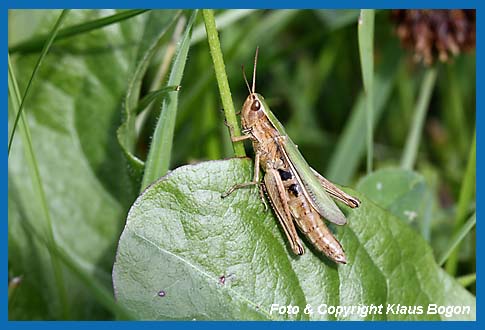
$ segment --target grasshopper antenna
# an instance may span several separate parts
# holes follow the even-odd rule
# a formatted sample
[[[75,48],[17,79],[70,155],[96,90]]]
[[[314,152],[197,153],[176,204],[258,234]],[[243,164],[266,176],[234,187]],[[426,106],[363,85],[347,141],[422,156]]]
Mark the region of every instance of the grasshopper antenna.
[[[255,54],[254,65],[253,69],[252,92],[253,93],[255,92],[255,88],[256,72],[257,63],[259,48],[259,46],[257,46]]]
[[[252,94],[247,78],[245,74],[244,65],[241,65],[241,67],[244,79],[247,87],[250,94]]]

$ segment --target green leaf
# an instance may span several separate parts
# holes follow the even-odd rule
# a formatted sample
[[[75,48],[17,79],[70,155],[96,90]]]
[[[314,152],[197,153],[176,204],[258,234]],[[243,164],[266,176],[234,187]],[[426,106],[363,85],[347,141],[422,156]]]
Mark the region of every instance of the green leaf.
[[[110,16],[97,19],[61,29],[55,38],[56,41],[66,38],[71,37],[107,26],[146,12],[146,8],[141,10],[126,10]],[[44,45],[53,34],[48,34],[44,35],[39,35],[10,47],[8,52],[13,53],[21,52],[23,53],[40,51]]]
[[[230,159],[222,161],[214,161],[180,167],[149,187],[132,206],[118,248],[116,261],[113,270],[113,282],[118,302],[140,319],[170,319],[174,320],[211,319],[311,319],[440,320],[440,315],[426,315],[428,304],[471,306],[471,315],[454,315],[451,319],[475,319],[475,298],[437,265],[430,248],[422,238],[406,224],[359,193],[352,191],[362,202],[361,208],[348,211],[348,225],[335,229],[336,236],[345,248],[348,260],[348,265],[336,265],[307,246],[307,253],[299,258],[292,254],[271,210],[265,211],[256,188],[239,190],[223,200],[220,195],[236,183],[251,181],[252,175],[252,162],[247,159]],[[321,315],[316,310],[322,304],[337,306],[383,304],[383,314]],[[386,314],[387,304],[400,304],[404,306],[423,306],[425,314]],[[301,312],[295,315],[271,313],[271,304],[299,306]],[[302,312],[308,303],[312,306],[315,313],[308,315]]]
[[[423,176],[410,170],[404,170],[397,168],[380,169],[360,180],[357,189],[365,194],[371,200],[405,222],[417,228],[425,239],[429,240],[430,232],[431,215],[433,208],[433,196]]]
[[[161,112],[155,129],[150,147],[142,180],[141,189],[145,189],[148,185],[167,173],[170,163],[173,140],[178,103],[178,93],[169,93],[167,97],[163,102]],[[190,46],[191,33],[193,25],[197,16],[198,10],[194,10],[191,15],[188,22],[183,36],[179,44],[178,44],[171,71],[167,85],[180,85],[185,67]]]
[[[69,318],[70,314],[69,307],[67,303],[67,295],[65,283],[58,258],[52,252],[58,250],[57,243],[54,235],[51,216],[47,204],[47,200],[41,177],[40,176],[38,163],[33,149],[32,138],[29,127],[27,123],[25,114],[21,113],[21,99],[18,85],[9,55],[8,55],[8,72],[10,109],[15,116],[14,127],[20,117],[21,119],[20,131],[22,142],[25,146],[24,153],[29,169],[31,179],[31,183],[35,190],[36,201],[42,208],[42,219],[41,223],[43,236],[42,236],[51,248],[48,250],[57,288],[58,299],[62,307],[62,318]],[[28,86],[30,86],[34,74],[31,75]],[[39,68],[39,62],[37,62],[34,72]],[[45,54],[48,47],[45,47],[43,54]],[[28,92],[24,92],[24,100],[27,93]],[[13,138],[14,129],[12,129],[12,136]],[[27,86],[26,91],[29,91]]]
[[[39,83],[34,83],[25,104],[26,123],[29,127],[43,188],[52,221],[53,232],[62,264],[61,270],[65,281],[69,307],[72,319],[92,319],[107,318],[111,315],[100,303],[108,300],[111,287],[111,271],[115,245],[122,227],[126,212],[136,195],[129,181],[125,162],[115,134],[120,118],[121,101],[126,90],[146,17],[140,15],[108,29],[100,29],[62,41],[63,51],[52,52],[47,55],[35,78]],[[33,232],[32,228],[41,233],[43,207],[38,203],[39,197],[31,182],[32,173],[24,152],[27,145],[20,139],[15,139],[10,153],[8,174],[9,272],[9,276],[22,276],[22,280],[9,304],[9,319],[60,319],[62,307],[59,301],[48,248],[43,240]],[[12,34],[28,19],[39,22],[35,33],[50,30],[60,11],[12,11],[9,18]],[[12,60],[21,91],[25,89],[39,54],[15,56]],[[66,24],[73,25],[116,13],[112,11],[75,10],[66,17]],[[9,109],[9,124],[13,124],[14,114],[11,103]],[[104,288],[104,292],[98,291],[99,284]]]
[[[129,165],[130,172],[130,176],[136,186],[140,186],[144,168],[144,162],[137,157],[134,153],[134,149],[136,141],[136,136],[135,123],[139,105],[139,99],[142,82],[151,60],[159,49],[167,32],[181,12],[174,9],[170,11],[151,11],[143,27],[143,33],[141,37],[141,43],[136,56],[136,66],[128,86],[124,102],[123,115],[123,121],[117,131],[117,137]]]
[[[60,15],[50,33],[50,35],[43,46],[41,53],[38,58],[38,59],[24,93],[17,112],[16,113],[16,117],[12,128],[10,137],[8,143],[8,156],[10,153],[11,147],[15,133],[18,122],[22,114],[24,104],[27,97],[34,78],[37,72],[41,65],[43,60],[47,54],[58,32],[61,25],[69,11],[70,10],[63,10]]]

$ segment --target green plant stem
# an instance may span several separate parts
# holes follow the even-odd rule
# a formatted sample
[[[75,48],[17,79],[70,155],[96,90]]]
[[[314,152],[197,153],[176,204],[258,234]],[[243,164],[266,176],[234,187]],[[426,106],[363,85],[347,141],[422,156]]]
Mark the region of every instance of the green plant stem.
[[[125,20],[143,13],[147,11],[146,9],[142,10],[129,10],[113,15],[92,21],[76,25],[61,29],[55,38],[56,41],[80,34]],[[25,53],[36,52],[40,50],[45,43],[51,36],[50,32],[49,34],[41,35],[20,43],[8,48],[11,54],[19,52]]]
[[[20,118],[23,113],[24,105],[32,84],[34,78],[41,65],[41,64],[52,44],[55,38],[59,31],[60,26],[64,20],[69,10],[63,10],[60,15],[50,33],[46,43],[45,43],[41,53],[35,66],[26,88],[17,113],[16,116],[8,143],[8,157],[10,154],[11,147],[18,122]]]
[[[241,132],[237,120],[226,72],[216,25],[213,10],[205,9],[202,12],[207,34],[208,41],[213,62],[221,98],[227,123],[233,130],[234,136],[240,136]],[[243,143],[241,141],[233,143],[234,152],[236,157],[242,157],[246,156]]]
[[[467,221],[459,230],[459,231],[454,234],[448,247],[442,254],[438,260],[439,265],[442,266],[455,251],[457,251],[457,248],[466,236],[476,224],[476,214],[473,214]]]
[[[258,9],[232,9],[221,12],[215,19],[218,27],[221,29],[227,28],[241,19],[253,14]],[[191,41],[191,46],[199,42],[206,38],[205,28],[202,23],[194,28],[193,35]]]
[[[13,111],[17,116],[17,118],[21,118],[21,123],[20,127],[21,135],[24,146],[24,151],[32,181],[32,185],[35,191],[34,195],[39,199],[38,203],[41,207],[41,211],[44,219],[44,236],[46,240],[53,249],[49,249],[59,300],[59,303],[62,309],[62,317],[68,320],[70,314],[66,288],[61,266],[56,254],[51,250],[59,250],[56,241],[52,222],[47,200],[34,151],[31,133],[25,115],[20,112],[20,103],[21,105],[20,93],[9,55],[8,56],[8,65],[9,93]]]
[[[417,156],[423,126],[431,97],[435,84],[437,73],[436,67],[428,68],[425,73],[415,111],[411,128],[408,135],[401,162],[401,168],[411,170],[414,166]]]
[[[370,9],[362,9],[360,15],[358,29],[359,50],[363,82],[366,97],[366,130],[367,152],[367,172],[368,174],[372,172],[373,164],[373,123],[374,101],[373,97],[374,65],[373,47],[374,37],[374,21],[375,11]]]
[[[476,168],[476,132],[475,130],[473,141],[470,149],[466,171],[461,186],[457,209],[456,218],[454,226],[454,233],[457,234],[461,231],[467,214],[469,210],[468,208],[473,197],[475,190]],[[449,274],[455,275],[456,273],[458,261],[459,242],[456,247],[447,260],[445,268]]]

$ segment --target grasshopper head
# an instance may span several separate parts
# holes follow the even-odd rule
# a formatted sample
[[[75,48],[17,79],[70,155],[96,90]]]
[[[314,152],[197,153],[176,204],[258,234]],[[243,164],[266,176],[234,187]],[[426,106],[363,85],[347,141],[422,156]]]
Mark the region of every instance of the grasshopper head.
[[[241,119],[242,125],[245,129],[252,127],[265,116],[264,107],[265,107],[264,98],[260,94],[252,92],[246,99],[243,105],[241,113]]]
[[[265,104],[263,96],[255,92],[256,73],[256,69],[259,47],[257,47],[256,50],[253,69],[252,85],[251,88],[244,72],[244,66],[242,66],[243,76],[249,92],[249,94],[244,103],[241,113],[241,120],[243,128],[247,129],[252,127],[256,125],[265,115]]]

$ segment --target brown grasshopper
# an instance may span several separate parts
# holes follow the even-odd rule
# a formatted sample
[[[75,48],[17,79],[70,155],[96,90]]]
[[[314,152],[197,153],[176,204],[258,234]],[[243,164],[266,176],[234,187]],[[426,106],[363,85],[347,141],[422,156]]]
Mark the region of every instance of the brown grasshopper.
[[[226,197],[237,189],[258,184],[264,202],[264,191],[269,198],[270,203],[279,220],[295,254],[300,255],[304,254],[304,249],[296,231],[293,221],[317,249],[322,252],[335,262],[345,264],[347,259],[340,243],[321,219],[322,217],[340,226],[346,223],[346,218],[329,195],[354,209],[360,205],[360,201],[342,191],[309,166],[295,145],[286,133],[282,125],[273,114],[261,95],[255,92],[255,82],[258,51],[257,47],[255,56],[251,89],[243,70],[243,75],[250,94],[245,101],[241,112],[242,136],[234,136],[231,128],[231,138],[233,142],[251,139],[255,155],[253,181],[235,185],[221,197]],[[260,182],[260,166],[264,172],[263,182]]]

